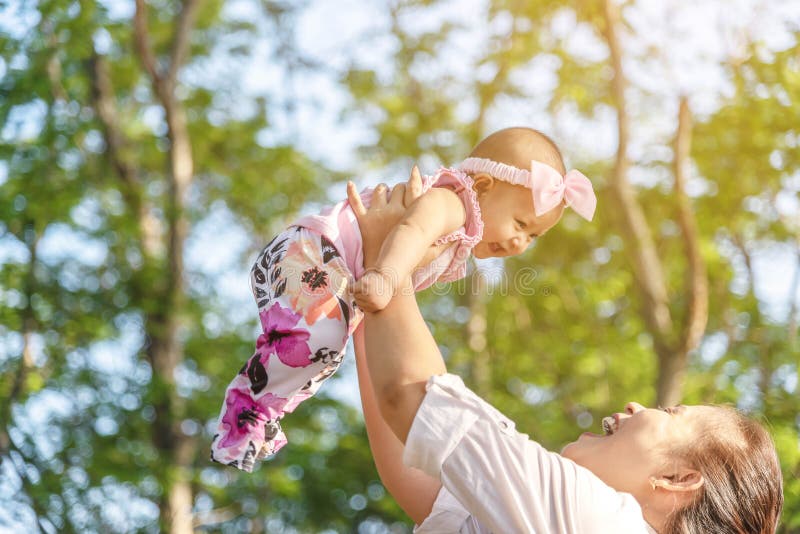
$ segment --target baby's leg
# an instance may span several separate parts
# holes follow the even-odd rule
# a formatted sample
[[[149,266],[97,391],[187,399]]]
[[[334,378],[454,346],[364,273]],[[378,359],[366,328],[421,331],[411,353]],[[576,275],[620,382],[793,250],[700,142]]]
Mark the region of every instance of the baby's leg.
[[[349,291],[351,276],[343,259],[329,240],[304,228],[293,227],[277,236],[262,252],[251,271],[251,285],[259,310],[262,332],[257,341],[256,350],[227,388],[224,406],[217,425],[217,433],[212,444],[212,459],[251,472],[255,460],[276,453],[287,441],[279,423],[285,413],[292,412],[300,402],[316,393],[322,383],[336,371],[341,363],[347,339],[361,319],[361,313],[353,308]]]

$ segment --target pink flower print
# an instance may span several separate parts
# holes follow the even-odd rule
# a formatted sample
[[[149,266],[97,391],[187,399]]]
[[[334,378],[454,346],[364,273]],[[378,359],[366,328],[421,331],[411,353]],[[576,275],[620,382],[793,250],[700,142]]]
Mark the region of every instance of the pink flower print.
[[[282,263],[283,272],[292,274],[286,277],[286,293],[290,295],[292,308],[302,313],[307,324],[312,325],[322,317],[341,321],[343,308],[348,308],[344,302],[347,297],[350,274],[342,258],[335,251],[332,244],[326,249],[324,240],[320,243],[306,239],[301,239],[292,243],[288,248]],[[345,310],[345,320],[349,320],[349,311]],[[334,251],[325,253],[329,249]]]
[[[273,420],[282,415],[286,399],[267,393],[255,401],[246,390],[232,388],[228,390],[226,398],[226,410],[221,421],[221,425],[225,431],[222,432],[223,438],[220,442],[220,447],[226,448],[245,445],[252,440],[258,448],[265,438],[265,425],[269,420]]]
[[[271,353],[275,353],[282,363],[291,367],[305,367],[312,363],[309,358],[311,351],[307,343],[310,336],[308,330],[301,328],[294,328],[303,316],[283,307],[276,301],[271,307],[260,312],[260,318],[264,333],[257,340],[257,350],[261,356],[262,362],[266,361]]]

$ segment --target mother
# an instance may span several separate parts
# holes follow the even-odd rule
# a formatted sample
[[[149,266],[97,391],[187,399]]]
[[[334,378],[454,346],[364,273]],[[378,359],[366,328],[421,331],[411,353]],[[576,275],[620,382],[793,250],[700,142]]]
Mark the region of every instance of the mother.
[[[371,448],[383,482],[404,510],[419,524],[415,532],[524,533],[654,533],[765,534],[775,532],[783,501],[782,478],[774,444],[762,425],[730,408],[711,406],[680,406],[651,410],[632,402],[603,421],[604,435],[585,433],[559,453],[552,453],[516,430],[513,423],[463,385],[459,377],[447,373],[442,357],[418,309],[413,288],[399,291],[385,311],[365,316],[365,334],[357,333],[356,342],[360,384]],[[379,188],[368,212],[357,195],[349,195],[363,233],[366,268],[376,257],[385,234],[404,209],[400,193],[387,203]]]

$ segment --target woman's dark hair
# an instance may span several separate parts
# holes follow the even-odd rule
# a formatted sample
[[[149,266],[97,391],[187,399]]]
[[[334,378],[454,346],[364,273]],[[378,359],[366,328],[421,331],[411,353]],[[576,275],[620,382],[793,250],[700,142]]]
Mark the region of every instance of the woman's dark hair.
[[[721,427],[707,428],[693,445],[672,452],[703,474],[704,483],[692,503],[668,516],[663,534],[773,534],[776,530],[783,504],[782,475],[774,443],[766,429],[758,422],[731,408],[718,406],[724,413],[725,422]]]

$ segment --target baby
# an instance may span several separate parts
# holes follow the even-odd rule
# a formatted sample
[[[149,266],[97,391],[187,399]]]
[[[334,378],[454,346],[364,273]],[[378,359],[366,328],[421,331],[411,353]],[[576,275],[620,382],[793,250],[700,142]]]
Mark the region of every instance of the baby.
[[[258,307],[262,330],[254,352],[228,387],[212,445],[211,459],[251,472],[256,460],[272,455],[287,443],[279,421],[302,401],[313,395],[341,364],[346,343],[367,311],[380,310],[388,304],[399,282],[410,275],[417,291],[440,281],[452,281],[465,277],[469,255],[479,258],[512,256],[523,253],[533,240],[547,232],[560,219],[564,206],[570,206],[581,216],[591,221],[597,203],[590,181],[575,169],[566,174],[559,150],[551,140],[534,129],[509,127],[484,138],[457,168],[441,168],[433,175],[422,178],[422,194],[409,208],[400,222],[386,239],[374,269],[364,272],[360,230],[347,200],[324,210],[321,214],[301,218],[267,244],[251,270],[251,285]],[[370,195],[365,190],[361,200],[368,204]]]

